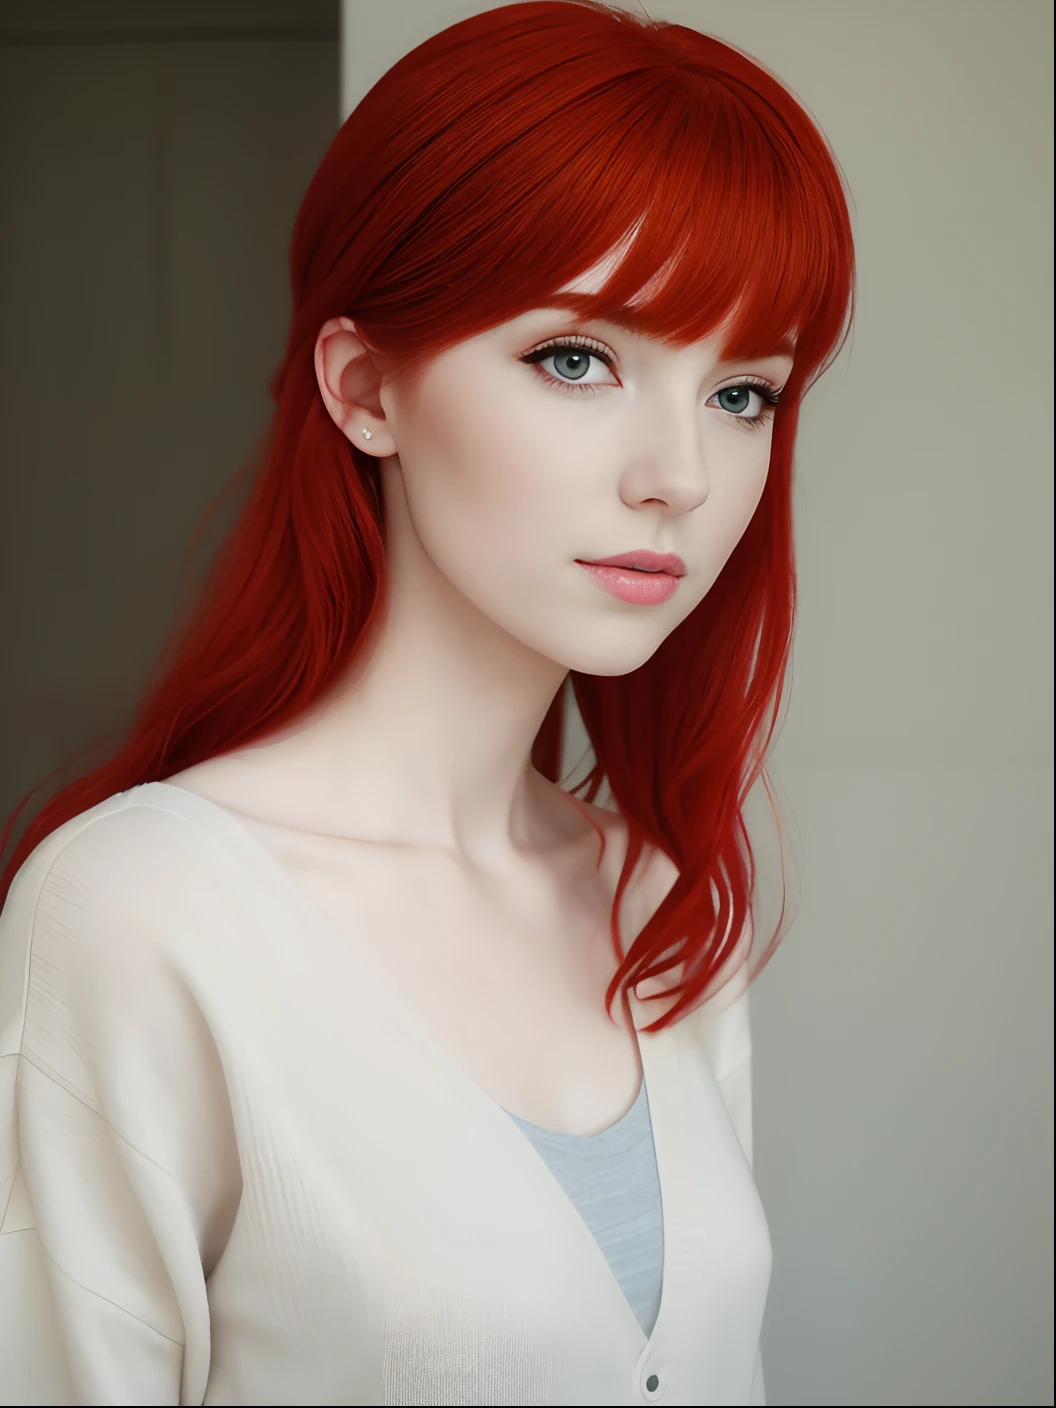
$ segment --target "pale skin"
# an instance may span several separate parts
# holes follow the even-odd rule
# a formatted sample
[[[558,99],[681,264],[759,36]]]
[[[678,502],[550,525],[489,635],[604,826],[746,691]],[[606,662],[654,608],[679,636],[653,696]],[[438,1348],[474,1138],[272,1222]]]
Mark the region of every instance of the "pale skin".
[[[314,358],[320,392],[331,418],[353,444],[379,460],[391,604],[366,653],[328,697],[282,733],[166,778],[228,809],[401,997],[487,1095],[531,1123],[573,1134],[593,1134],[620,1119],[637,1095],[642,1071],[633,1024],[617,999],[608,1017],[603,996],[617,965],[607,929],[627,837],[622,818],[600,807],[589,808],[609,836],[603,868],[596,871],[597,836],[561,793],[529,766],[532,739],[569,669],[615,677],[639,667],[705,595],[748,525],[765,485],[773,422],[750,428],[735,421],[767,410],[760,394],[718,395],[757,378],[780,390],[793,364],[789,354],[723,365],[715,337],[678,349],[607,323],[586,322],[563,310],[535,309],[446,351],[413,383],[383,378],[350,318],[331,318],[319,331]],[[688,569],[672,599],[661,604],[637,605],[609,596],[577,562],[643,548],[680,554]],[[671,862],[652,851],[640,865],[622,910],[622,941],[631,942],[676,878]],[[600,342],[613,368],[590,347],[586,364],[555,350],[538,366],[521,360],[543,342],[578,334]],[[604,271],[600,265],[568,289],[592,290]],[[598,390],[560,389],[579,380]]]

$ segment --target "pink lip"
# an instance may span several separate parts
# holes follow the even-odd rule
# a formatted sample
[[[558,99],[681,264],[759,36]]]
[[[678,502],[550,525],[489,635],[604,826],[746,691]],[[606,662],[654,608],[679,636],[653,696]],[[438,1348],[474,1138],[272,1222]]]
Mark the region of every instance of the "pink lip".
[[[684,562],[678,555],[670,553],[661,554],[646,550],[636,550],[628,553],[616,555],[605,559],[589,560],[583,565],[618,567],[648,571],[661,572],[678,577],[685,575],[686,569]]]
[[[681,558],[673,554],[659,554],[642,550],[607,559],[592,561],[577,560],[593,577],[601,588],[620,599],[638,604],[658,604],[670,599],[678,587],[681,576],[685,574],[685,566]]]

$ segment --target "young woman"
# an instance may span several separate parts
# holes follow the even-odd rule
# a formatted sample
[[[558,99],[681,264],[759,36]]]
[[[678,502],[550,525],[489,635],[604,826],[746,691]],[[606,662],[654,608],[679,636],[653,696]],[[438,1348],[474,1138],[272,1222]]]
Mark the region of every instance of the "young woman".
[[[536,0],[474,15],[417,47],[375,85],[337,135],[303,201],[291,245],[293,316],[263,463],[194,610],[172,636],[118,755],[62,791],[35,816],[7,864],[0,944],[3,1135],[0,1350],[5,1403],[762,1404],[759,1344],[772,1252],[751,1169],[749,977],[754,866],[740,810],[763,765],[787,664],[795,608],[790,472],[800,398],[837,353],[853,310],[853,242],[839,168],[813,122],[771,73],[719,40],[583,0]],[[561,722],[569,679],[597,760],[584,785],[561,788]]]

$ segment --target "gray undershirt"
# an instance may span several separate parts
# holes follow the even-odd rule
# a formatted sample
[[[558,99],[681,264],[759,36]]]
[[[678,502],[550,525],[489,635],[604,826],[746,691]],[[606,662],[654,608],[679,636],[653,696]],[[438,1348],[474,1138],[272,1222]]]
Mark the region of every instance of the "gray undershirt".
[[[643,1080],[636,1100],[625,1116],[610,1128],[594,1135],[570,1135],[542,1129],[506,1111],[541,1155],[594,1236],[646,1336],[651,1334],[659,1310],[663,1263],[663,1232],[660,1192],[646,1087]]]

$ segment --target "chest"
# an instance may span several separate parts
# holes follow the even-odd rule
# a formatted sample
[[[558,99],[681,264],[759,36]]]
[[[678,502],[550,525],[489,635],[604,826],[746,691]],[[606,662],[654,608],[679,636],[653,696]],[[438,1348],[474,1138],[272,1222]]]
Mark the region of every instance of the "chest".
[[[635,1030],[618,999],[607,1014],[604,996],[618,964],[608,929],[612,895],[584,855],[568,856],[530,881],[471,883],[442,859],[412,859],[380,849],[343,846],[248,823],[247,827],[313,907],[475,1084],[499,1105],[533,1124],[570,1134],[594,1134],[619,1120],[632,1105],[643,1077]]]

